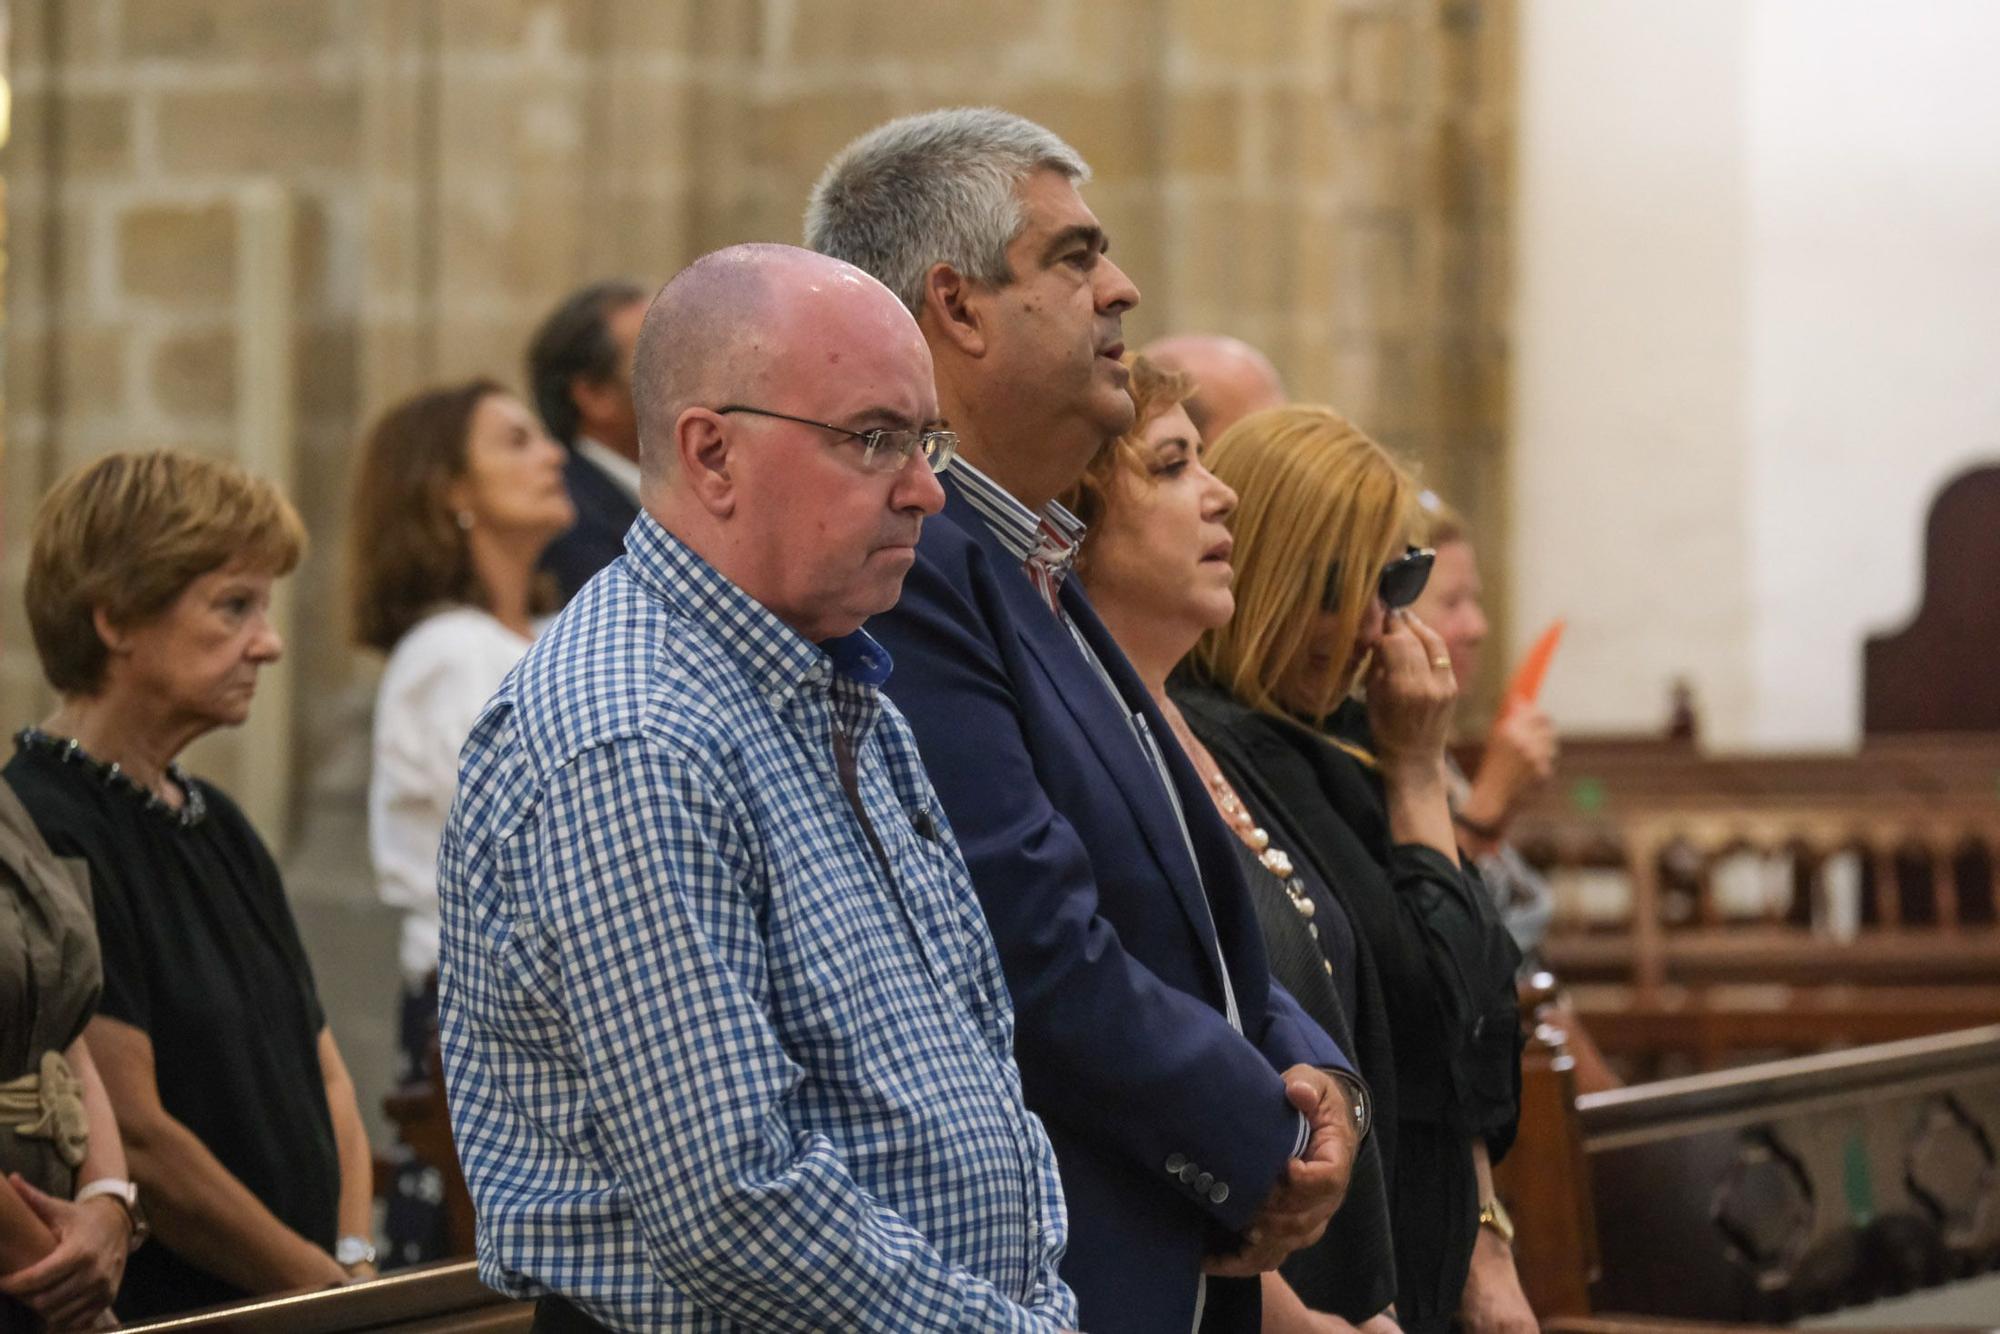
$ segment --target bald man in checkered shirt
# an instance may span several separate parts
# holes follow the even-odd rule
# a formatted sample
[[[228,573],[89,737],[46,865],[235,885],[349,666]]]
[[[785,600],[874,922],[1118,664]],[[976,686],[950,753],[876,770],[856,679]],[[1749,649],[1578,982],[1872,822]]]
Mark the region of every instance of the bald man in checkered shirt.
[[[1075,1299],[1056,1274],[1067,1226],[1051,1144],[1022,1101],[1008,991],[964,864],[902,718],[878,691],[892,664],[859,626],[896,600],[956,441],[938,420],[929,353],[910,315],[878,282],[846,264],[787,247],[754,245],[706,256],[668,285],[648,313],[637,355],[645,507],[619,559],[586,586],[503,686],[471,734],[441,857],[441,1031],[456,1141],[478,1209],[480,1273],[502,1291],[539,1300],[535,1329],[1053,1331],[1075,1324]]]

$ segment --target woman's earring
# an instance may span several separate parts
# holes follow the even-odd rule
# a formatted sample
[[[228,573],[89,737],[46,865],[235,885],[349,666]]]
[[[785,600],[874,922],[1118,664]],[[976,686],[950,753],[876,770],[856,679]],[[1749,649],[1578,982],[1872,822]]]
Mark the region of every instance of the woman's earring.
[[[456,511],[456,523],[461,530],[469,532],[473,529],[475,520],[472,512],[466,508]]]

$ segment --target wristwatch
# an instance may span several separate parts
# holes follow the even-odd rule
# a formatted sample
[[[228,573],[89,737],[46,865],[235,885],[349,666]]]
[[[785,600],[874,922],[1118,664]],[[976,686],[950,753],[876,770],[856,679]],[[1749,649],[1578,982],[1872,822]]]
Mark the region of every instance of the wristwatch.
[[[1515,1237],[1515,1226],[1504,1205],[1496,1195],[1481,1208],[1478,1221],[1480,1225],[1491,1229],[1501,1241],[1511,1246]]]
[[[80,1204],[90,1199],[102,1196],[113,1200],[125,1211],[131,1230],[128,1242],[128,1254],[138,1249],[151,1233],[144,1211],[139,1207],[137,1186],[128,1179],[105,1177],[88,1182],[78,1189],[73,1198],[73,1203]]]
[[[1359,1077],[1344,1071],[1328,1070],[1329,1074],[1348,1096],[1350,1114],[1354,1123],[1358,1142],[1367,1138],[1372,1126],[1372,1097],[1367,1085]]]
[[[367,1239],[353,1234],[339,1237],[333,1252],[336,1263],[350,1272],[361,1265],[374,1265],[377,1259],[376,1249]]]

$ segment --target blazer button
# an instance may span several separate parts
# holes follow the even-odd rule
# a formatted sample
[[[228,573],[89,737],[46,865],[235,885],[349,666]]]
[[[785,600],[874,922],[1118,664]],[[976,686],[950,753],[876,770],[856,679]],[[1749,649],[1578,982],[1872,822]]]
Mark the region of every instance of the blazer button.
[[[1184,1184],[1192,1186],[1200,1173],[1196,1164],[1190,1162],[1185,1164],[1178,1174],[1179,1180]]]
[[[1216,1182],[1209,1192],[1209,1198],[1212,1203],[1219,1205],[1224,1203],[1229,1198],[1230,1190],[1228,1184],[1224,1182]]]
[[[1208,1193],[1214,1182],[1213,1174],[1206,1172],[1201,1172],[1193,1183],[1197,1193],[1204,1195]]]
[[[1165,1163],[1165,1172],[1174,1175],[1178,1175],[1188,1162],[1185,1154],[1175,1153],[1169,1156]]]

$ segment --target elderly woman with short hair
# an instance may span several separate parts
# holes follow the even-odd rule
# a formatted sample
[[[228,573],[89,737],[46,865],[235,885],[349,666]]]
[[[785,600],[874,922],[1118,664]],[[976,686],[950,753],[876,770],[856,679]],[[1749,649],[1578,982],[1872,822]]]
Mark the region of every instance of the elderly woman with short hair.
[[[5,775],[54,853],[88,865],[105,979],[97,1015],[86,1028],[157,1243],[132,1254],[115,1310],[130,1321],[265,1293],[341,1281],[369,1271],[372,1170],[354,1090],[326,1022],[273,858],[237,806],[216,787],[183,773],[175,759],[199,735],[246,720],[260,667],[278,659],[283,645],[269,617],[272,584],[298,564],[305,536],[295,510],[270,486],[222,462],[166,451],[112,454],[62,479],[42,502],[34,523],[27,581],[28,613],[43,669],[61,702],[41,726],[23,729]]]

